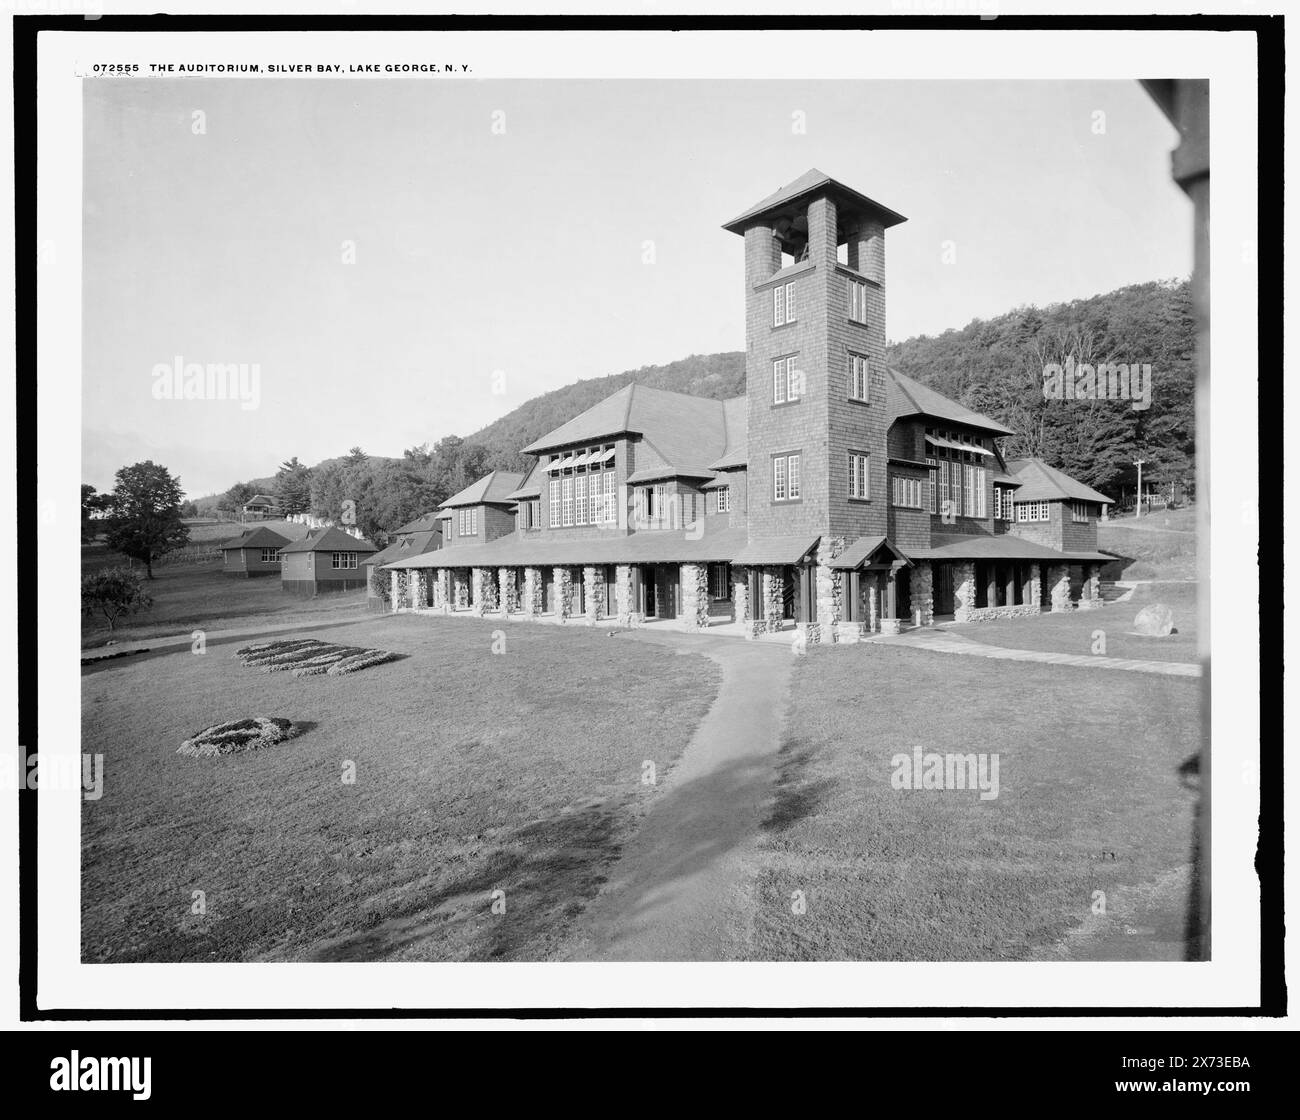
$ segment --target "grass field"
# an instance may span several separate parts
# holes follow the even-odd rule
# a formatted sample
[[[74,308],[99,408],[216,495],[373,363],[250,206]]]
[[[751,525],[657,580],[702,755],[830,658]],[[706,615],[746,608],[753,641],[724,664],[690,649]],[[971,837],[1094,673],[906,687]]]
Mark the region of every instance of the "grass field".
[[[1124,560],[1106,565],[1105,576],[1109,579],[1153,579],[1176,580],[1197,578],[1196,559],[1196,512],[1194,507],[1146,514],[1139,518],[1128,517],[1114,519],[1098,524],[1098,547],[1105,552],[1120,556]]]
[[[1160,583],[1137,585],[1131,598],[1124,602],[1108,602],[1101,610],[1046,614],[1033,619],[1007,619],[947,625],[943,629],[979,642],[1002,647],[1077,654],[1103,653],[1096,634],[1104,635],[1104,656],[1157,661],[1193,662],[1197,661],[1197,585],[1192,583]],[[1164,638],[1143,636],[1133,632],[1136,615],[1145,605],[1162,602],[1171,608],[1176,632]]]
[[[83,956],[88,961],[416,960],[541,960],[603,882],[604,870],[655,790],[641,783],[643,762],[654,760],[661,783],[717,692],[718,672],[711,661],[595,630],[386,615],[346,629],[348,643],[403,653],[405,658],[339,678],[261,672],[232,658],[237,643],[108,664],[83,671],[83,751],[104,754],[104,797],[83,804]],[[262,750],[200,760],[176,754],[181,741],[214,722],[257,715],[280,716],[308,724],[302,736]],[[207,912],[192,913],[199,890]],[[356,781],[342,780],[351,762]],[[502,634],[505,652],[491,652]]]
[[[82,616],[82,648],[100,647],[108,640],[120,642],[169,636],[195,629],[214,630],[225,629],[252,622],[260,626],[275,622],[326,621],[365,614],[365,589],[325,594],[308,600],[284,592],[277,577],[240,578],[224,576],[219,562],[157,568],[154,580],[145,584],[155,603],[149,609],[120,620],[112,633],[101,618]]]
[[[814,649],[796,667],[777,795],[756,873],[757,909],[748,957],[765,960],[1019,960],[1036,955],[1088,919],[1098,890],[1114,901],[1187,868],[1194,795],[1181,784],[1177,769],[1197,750],[1197,684],[1183,679],[1025,663],[1008,665],[974,657],[947,657],[891,646],[862,646],[861,653]],[[1000,793],[982,802],[977,791],[894,789],[892,759],[918,745],[926,751],[998,754]],[[802,892],[806,913],[794,914],[795,892]]]

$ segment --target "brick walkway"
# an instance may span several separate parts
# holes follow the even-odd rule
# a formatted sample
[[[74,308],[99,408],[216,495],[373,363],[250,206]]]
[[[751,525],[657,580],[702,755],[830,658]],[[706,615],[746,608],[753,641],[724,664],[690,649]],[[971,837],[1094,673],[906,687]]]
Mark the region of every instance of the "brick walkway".
[[[862,640],[879,643],[904,645],[943,653],[975,656],[1014,661],[1025,661],[1190,677],[1201,677],[1200,664],[1113,658],[1100,656],[1005,648],[984,644],[959,635],[933,629],[914,629],[899,635],[873,635]]]

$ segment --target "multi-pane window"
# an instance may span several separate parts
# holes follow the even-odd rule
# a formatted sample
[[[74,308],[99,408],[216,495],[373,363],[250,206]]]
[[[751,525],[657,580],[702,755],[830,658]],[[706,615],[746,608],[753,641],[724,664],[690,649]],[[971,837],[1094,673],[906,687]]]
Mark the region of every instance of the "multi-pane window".
[[[273,547],[263,547],[261,550],[261,563],[273,563],[280,562],[282,558],[277,548]]]
[[[1044,499],[1039,501],[1023,502],[1016,503],[1016,521],[1021,522],[1045,522],[1050,521],[1050,503]]]
[[[987,502],[986,469],[981,466],[972,467],[974,482],[974,512],[973,516],[977,518],[983,518],[987,516]]]
[[[968,464],[963,467],[964,477],[964,493],[963,506],[968,516],[975,516],[975,482],[974,467]]]
[[[549,483],[549,523],[553,526],[559,525],[561,521],[561,510],[560,483],[558,479],[551,479]]]
[[[949,462],[943,461],[938,464],[939,502],[939,513],[952,513],[950,506]]]
[[[865,402],[869,400],[869,363],[866,357],[856,354],[850,354],[850,395],[852,399]]]
[[[792,501],[801,498],[800,461],[800,453],[775,456],[773,462],[773,497],[775,501]]]
[[[612,470],[604,474],[603,483],[604,505],[604,516],[603,520],[607,523],[613,523],[617,521],[616,494],[615,476]]]
[[[1000,520],[1007,521],[1013,520],[1014,514],[1013,492],[1007,488],[995,488],[995,517]]]
[[[476,507],[459,510],[458,535],[462,537],[477,536],[478,511]]]
[[[1081,502],[1071,502],[1071,511],[1072,521],[1078,523],[1087,523],[1089,520],[1089,512],[1087,503]]]
[[[852,321],[864,324],[867,322],[867,286],[865,282],[852,279],[848,279],[848,290],[849,317]]]
[[[920,479],[903,476],[894,476],[893,481],[893,505],[897,507],[923,509],[922,497],[923,485]]]
[[[937,479],[936,460],[927,457],[926,462],[929,467],[927,486],[927,506],[929,514],[935,514],[937,510]]]
[[[796,366],[796,356],[788,356],[776,359],[773,363],[773,401],[777,404],[798,400],[800,395],[799,375]]]
[[[850,498],[864,499],[869,498],[869,455],[861,452],[848,452],[849,494]]]
[[[569,526],[573,524],[573,477],[565,477],[562,481],[562,525]]]
[[[582,525],[587,524],[587,477],[579,474],[575,479],[575,524]]]
[[[357,552],[333,552],[331,558],[331,568],[336,570],[345,569],[356,569],[358,566]]]
[[[796,321],[795,283],[791,281],[783,285],[778,285],[773,290],[773,326],[780,326]]]
[[[715,601],[725,601],[731,599],[730,584],[730,563],[714,563],[709,566],[709,581],[710,597]]]
[[[718,513],[730,512],[731,508],[731,491],[729,486],[723,486],[716,489],[716,509]]]

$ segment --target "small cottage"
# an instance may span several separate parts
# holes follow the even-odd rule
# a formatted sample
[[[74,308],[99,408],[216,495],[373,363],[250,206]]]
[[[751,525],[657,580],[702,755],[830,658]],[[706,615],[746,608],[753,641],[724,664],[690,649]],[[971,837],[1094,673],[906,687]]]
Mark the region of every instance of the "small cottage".
[[[281,566],[282,589],[301,596],[310,597],[324,593],[365,587],[365,575],[360,566],[379,549],[369,541],[353,537],[336,526],[312,530],[302,539],[286,545],[281,551],[283,562]]]
[[[218,546],[223,556],[222,571],[224,575],[237,577],[278,576],[281,571],[280,550],[290,543],[289,538],[264,526],[244,531],[241,535]]]

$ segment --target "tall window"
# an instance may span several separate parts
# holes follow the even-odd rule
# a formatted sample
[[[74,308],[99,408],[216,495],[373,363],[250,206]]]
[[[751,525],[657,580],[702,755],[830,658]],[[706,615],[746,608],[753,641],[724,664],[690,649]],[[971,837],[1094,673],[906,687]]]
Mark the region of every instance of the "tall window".
[[[937,478],[936,461],[932,458],[927,458],[926,462],[930,468],[927,485],[927,503],[929,513],[935,514],[937,509],[936,502]]]
[[[949,464],[946,460],[939,463],[938,477],[939,487],[939,513],[945,513],[949,511],[950,494],[949,485]]]
[[[723,486],[716,489],[716,509],[718,513],[730,512],[731,508],[731,492],[729,486]]]
[[[1089,512],[1087,504],[1083,502],[1071,502],[1071,509],[1072,521],[1078,523],[1087,523],[1089,520]]]
[[[863,324],[867,323],[867,286],[865,282],[852,279],[848,279],[848,290],[849,317],[852,321]]]
[[[796,355],[776,359],[773,363],[773,401],[778,404],[799,399],[800,391],[796,366]]]
[[[573,477],[565,477],[562,481],[562,525],[569,526],[573,524]]]
[[[985,518],[987,514],[987,486],[986,469],[981,466],[973,467],[975,489],[974,514],[975,518]]]
[[[603,479],[605,514],[604,519],[606,523],[615,523],[618,519],[616,504],[616,495],[615,476],[612,470],[605,474]]]
[[[773,457],[773,497],[775,501],[792,501],[801,498],[800,465],[800,453],[793,453]]]
[[[549,525],[554,526],[561,524],[561,508],[560,483],[558,479],[551,479],[549,483]]]
[[[869,401],[869,363],[866,357],[855,354],[850,354],[850,395],[852,399],[865,402]]]
[[[975,484],[974,467],[970,465],[964,465],[964,497],[963,506],[968,516],[978,516],[975,512]]]
[[[865,499],[869,498],[869,455],[861,452],[848,452],[849,494],[850,498]]]
[[[730,563],[714,563],[709,566],[709,575],[710,597],[715,601],[725,601],[731,599],[730,584]]]
[[[779,285],[773,289],[773,326],[780,326],[796,321],[795,283],[791,281],[783,285]]]
[[[587,524],[587,476],[580,475],[575,478],[575,524],[582,525]]]

